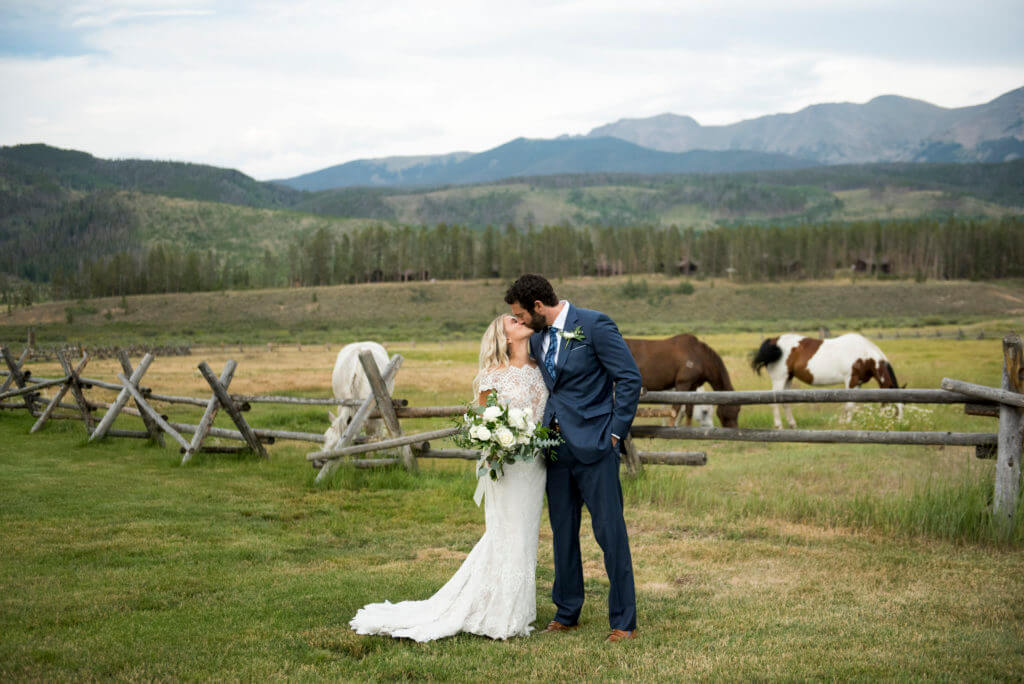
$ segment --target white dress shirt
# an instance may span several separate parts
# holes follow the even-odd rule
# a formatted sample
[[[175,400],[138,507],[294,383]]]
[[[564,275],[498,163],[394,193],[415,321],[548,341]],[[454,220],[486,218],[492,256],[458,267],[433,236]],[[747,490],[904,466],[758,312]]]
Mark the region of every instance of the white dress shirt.
[[[566,321],[569,309],[571,305],[568,301],[564,299],[560,301],[562,308],[551,327],[556,328],[559,332],[564,331]],[[541,360],[542,364],[546,357],[550,341],[550,331],[546,331],[543,335],[542,340]],[[554,361],[557,365],[558,356],[562,345],[557,345],[554,356]]]

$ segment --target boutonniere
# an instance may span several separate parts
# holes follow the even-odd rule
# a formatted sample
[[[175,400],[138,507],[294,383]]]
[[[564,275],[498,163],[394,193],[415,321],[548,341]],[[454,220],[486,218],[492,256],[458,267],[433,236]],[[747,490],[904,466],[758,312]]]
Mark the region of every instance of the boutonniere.
[[[577,326],[573,331],[562,331],[558,334],[564,341],[564,349],[568,347],[569,342],[573,340],[582,341],[586,339],[581,326]]]

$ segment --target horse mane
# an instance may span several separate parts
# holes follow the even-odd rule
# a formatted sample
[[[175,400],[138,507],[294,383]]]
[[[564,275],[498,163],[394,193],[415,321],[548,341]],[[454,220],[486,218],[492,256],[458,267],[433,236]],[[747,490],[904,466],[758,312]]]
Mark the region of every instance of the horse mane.
[[[891,364],[886,359],[886,368],[892,382],[894,388],[898,388],[900,387],[893,368]]]
[[[700,344],[711,360],[711,368],[707,380],[715,390],[723,390],[730,391],[734,389],[727,369],[720,355],[704,342],[698,340]]]

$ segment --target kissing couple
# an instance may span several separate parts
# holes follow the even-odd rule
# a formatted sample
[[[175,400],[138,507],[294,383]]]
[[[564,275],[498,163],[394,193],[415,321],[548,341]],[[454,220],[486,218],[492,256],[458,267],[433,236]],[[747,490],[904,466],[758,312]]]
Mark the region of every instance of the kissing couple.
[[[636,605],[633,573],[619,478],[620,453],[633,421],[641,390],[641,374],[615,323],[605,314],[576,307],[557,298],[551,284],[542,276],[527,273],[513,283],[504,297],[512,313],[498,316],[484,332],[473,394],[482,406],[493,392],[500,406],[529,410],[562,439],[547,457],[505,465],[503,475],[497,480],[481,474],[477,493],[483,493],[486,530],[453,577],[428,600],[374,603],[359,610],[349,624],[358,634],[382,634],[424,642],[466,632],[498,639],[529,635],[536,616],[536,559],[543,496],[546,490],[553,541],[555,576],[551,595],[557,611],[543,632],[554,633],[576,630],[584,601],[584,585],[579,536],[583,504],[591,515],[594,535],[603,552],[609,582],[609,643],[636,637]]]

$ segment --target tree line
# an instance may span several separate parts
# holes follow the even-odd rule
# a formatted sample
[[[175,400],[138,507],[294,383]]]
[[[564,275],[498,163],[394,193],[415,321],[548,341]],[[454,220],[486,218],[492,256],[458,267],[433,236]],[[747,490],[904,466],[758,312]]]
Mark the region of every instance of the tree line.
[[[78,269],[58,268],[49,279],[53,297],[59,298],[433,279],[514,278],[522,272],[540,272],[552,277],[656,273],[694,277],[727,277],[748,281],[831,277],[844,269],[859,268],[879,276],[942,279],[987,279],[1024,276],[1023,217],[982,220],[914,220],[827,225],[719,227],[701,231],[671,227],[594,227],[546,226],[538,228],[490,227],[483,230],[441,223],[434,226],[392,228],[381,225],[336,232],[323,228],[295,240],[283,254],[265,250],[262,259],[245,261],[215,250],[198,251],[163,243],[82,260]],[[15,293],[0,279],[0,297],[5,301]]]

